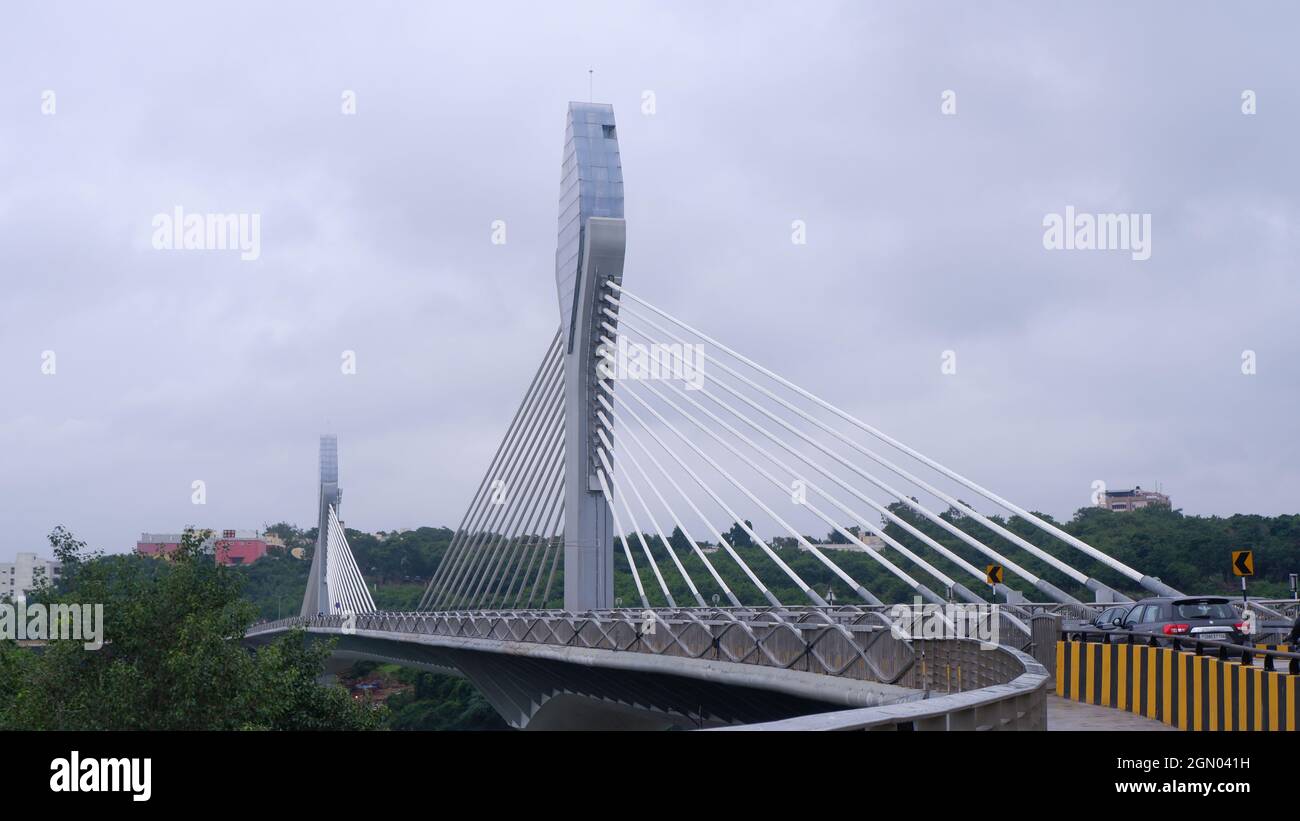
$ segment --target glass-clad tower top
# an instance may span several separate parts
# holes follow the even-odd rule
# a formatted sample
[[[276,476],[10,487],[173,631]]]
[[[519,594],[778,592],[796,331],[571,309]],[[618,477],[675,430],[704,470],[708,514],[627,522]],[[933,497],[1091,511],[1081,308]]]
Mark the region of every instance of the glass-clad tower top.
[[[581,256],[586,222],[589,217],[623,218],[623,182],[613,107],[607,104],[569,102],[563,158],[556,261],[556,284],[565,341],[569,339],[577,308],[575,286],[582,263]]]
[[[338,445],[337,436],[327,434],[320,437],[320,478],[322,483],[331,482],[337,483],[339,478],[338,473]]]

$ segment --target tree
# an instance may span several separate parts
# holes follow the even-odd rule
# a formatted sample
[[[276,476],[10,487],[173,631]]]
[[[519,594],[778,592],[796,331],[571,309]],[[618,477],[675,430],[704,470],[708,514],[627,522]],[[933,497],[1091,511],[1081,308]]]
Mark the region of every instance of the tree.
[[[690,541],[678,527],[674,527],[673,531],[669,537],[669,545],[680,555],[689,555],[693,548]]]
[[[253,654],[240,643],[255,611],[241,596],[240,576],[217,564],[201,547],[209,532],[186,531],[180,548],[165,561],[137,556],[91,554],[61,526],[50,537],[55,554],[71,572],[54,588],[47,587],[35,597],[42,603],[103,604],[103,646],[90,651],[80,641],[51,641],[40,654],[9,644],[0,646],[0,728],[78,730],[143,729],[365,729],[378,726],[383,714],[354,702],[343,688],[318,684],[330,646],[308,642],[302,632],[284,637]]]
[[[421,671],[402,669],[395,674],[398,680],[413,684],[412,690],[391,696],[387,702],[390,710],[387,726],[395,730],[502,730],[510,728],[471,683],[463,679]]]
[[[727,534],[727,541],[735,548],[747,548],[754,547],[754,543],[746,529],[741,527],[740,523],[733,523]],[[745,526],[751,530],[753,526],[749,520],[745,520]]]
[[[827,534],[827,542],[831,544],[849,544],[849,539],[842,534],[838,529],[834,529]]]

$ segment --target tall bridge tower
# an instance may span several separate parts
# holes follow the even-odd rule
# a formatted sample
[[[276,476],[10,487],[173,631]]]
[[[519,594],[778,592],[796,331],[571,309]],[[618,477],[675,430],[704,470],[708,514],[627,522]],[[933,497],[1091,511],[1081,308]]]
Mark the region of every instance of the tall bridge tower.
[[[328,565],[329,558],[330,509],[333,508],[337,517],[341,498],[341,490],[339,486],[337,436],[328,434],[320,436],[318,536],[309,573],[309,577],[300,615],[304,617],[314,616],[319,612],[329,612],[330,595]]]
[[[602,310],[613,307],[601,299],[606,279],[621,283],[625,248],[625,230],[621,162],[613,108],[607,104],[571,102],[568,109],[562,171],[556,263],[556,282],[561,322],[561,342],[564,361],[565,458],[564,475],[564,605],[567,610],[607,609],[613,606],[613,521],[597,477],[597,366],[601,322],[617,323]]]

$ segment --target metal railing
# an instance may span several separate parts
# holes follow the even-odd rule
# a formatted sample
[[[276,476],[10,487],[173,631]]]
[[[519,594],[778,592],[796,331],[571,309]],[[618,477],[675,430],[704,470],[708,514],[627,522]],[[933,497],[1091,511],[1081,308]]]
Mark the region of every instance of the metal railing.
[[[895,638],[881,612],[848,606],[834,609],[814,608],[725,608],[641,610],[629,609],[575,613],[554,610],[415,612],[396,612],[287,618],[255,625],[247,633],[251,637],[294,628],[324,628],[341,632],[346,630],[398,633],[609,650],[757,665],[890,684],[898,683],[915,663],[911,643]]]
[[[924,683],[929,694],[927,699],[867,708],[844,710],[738,727],[719,728],[724,731],[767,731],[1012,730],[1046,730],[1046,701],[1049,679],[1046,669],[1027,654],[1009,647],[988,650],[969,638],[943,641],[915,642],[925,659],[924,665],[915,665],[910,672],[914,684]],[[946,674],[954,668],[967,671],[967,689],[938,695],[940,670]]]

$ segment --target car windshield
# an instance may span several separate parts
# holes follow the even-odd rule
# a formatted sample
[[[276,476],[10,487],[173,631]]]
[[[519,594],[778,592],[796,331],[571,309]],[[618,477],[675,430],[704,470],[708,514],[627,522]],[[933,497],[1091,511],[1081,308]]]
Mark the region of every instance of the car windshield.
[[[1230,604],[1223,602],[1201,601],[1183,602],[1175,604],[1174,608],[1178,618],[1185,619],[1231,619],[1235,617],[1235,612]]]

